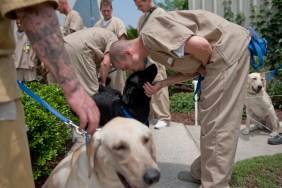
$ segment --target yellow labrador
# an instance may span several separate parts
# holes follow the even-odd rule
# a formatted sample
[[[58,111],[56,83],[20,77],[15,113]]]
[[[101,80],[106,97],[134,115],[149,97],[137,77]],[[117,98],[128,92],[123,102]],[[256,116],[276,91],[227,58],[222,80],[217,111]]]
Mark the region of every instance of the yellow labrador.
[[[247,90],[247,94],[245,100],[246,110],[247,116],[246,123],[246,127],[243,131],[243,134],[247,135],[249,132],[259,128],[259,129],[263,129],[264,127],[262,125],[266,126],[268,129],[272,130],[270,136],[274,136],[278,135],[281,130],[282,132],[282,129],[279,124],[279,120],[273,107],[272,102],[268,94],[266,93],[265,88],[265,76],[260,74],[261,73],[251,73],[248,77]],[[250,126],[251,122],[251,118],[252,119],[252,123],[255,123],[253,127]]]
[[[52,172],[42,188],[129,188],[145,188],[159,181],[160,176],[160,172],[156,162],[155,153],[155,147],[153,142],[152,135],[148,127],[133,119],[117,117],[109,122],[100,130],[96,132],[89,143],[84,144],[61,161]]]

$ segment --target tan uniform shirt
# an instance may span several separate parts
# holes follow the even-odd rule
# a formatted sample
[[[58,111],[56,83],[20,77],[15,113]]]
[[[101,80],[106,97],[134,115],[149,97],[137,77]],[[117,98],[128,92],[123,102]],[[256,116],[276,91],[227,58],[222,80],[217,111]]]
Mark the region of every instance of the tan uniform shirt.
[[[124,34],[127,35],[126,28],[124,24],[120,19],[116,17],[112,17],[106,25],[104,25],[104,19],[99,20],[94,26],[95,27],[100,27],[108,30],[111,31],[116,34],[118,38],[122,35]]]
[[[185,74],[193,74],[197,72],[201,64],[202,63],[189,54],[186,54],[182,57],[178,57],[175,52],[188,38],[194,35],[201,36],[208,40],[208,42],[214,47],[209,64],[223,59],[226,63],[226,66],[217,67],[215,70],[211,70],[211,72],[215,73],[227,68],[230,66],[240,58],[247,48],[250,38],[249,32],[245,28],[227,21],[223,18],[210,12],[202,10],[190,10],[188,11],[173,11],[160,16],[156,16],[148,21],[142,30],[140,35],[146,48],[147,48],[152,59],[156,60],[169,68],[171,68],[175,71]],[[209,74],[208,69],[206,74]]]
[[[81,83],[90,95],[97,93],[99,85],[97,80],[96,63],[102,63],[104,56],[104,54],[108,52],[110,47],[112,43],[118,40],[115,34],[109,31],[102,28],[94,27],[75,32],[68,36],[64,37],[64,41],[72,48],[71,52],[67,49],[68,54],[72,57],[71,62],[74,67],[76,73]],[[75,55],[70,53],[76,53]]]
[[[53,0],[15,0],[3,1],[5,0],[0,0],[0,58],[0,102],[5,102],[13,100],[18,98],[22,95],[17,85],[16,81],[15,68],[11,58],[14,51],[15,44],[14,43],[13,26],[12,22],[5,17],[11,18],[15,19],[16,17],[14,10],[24,7],[36,4],[40,2],[52,2],[55,8],[57,5],[57,1]]]
[[[165,10],[161,9],[163,8],[157,7],[153,12],[149,12],[142,14],[142,15],[139,19],[138,21],[137,28],[138,33],[140,33],[142,29],[150,19],[156,16],[165,14],[166,13]]]
[[[64,25],[63,28],[63,35],[66,36],[70,34],[71,34],[71,30],[76,31],[78,31],[84,29],[84,24],[82,19],[80,15],[77,11],[73,10],[71,10],[67,15],[65,19]]]
[[[15,33],[15,37],[16,47],[14,53],[14,63],[16,68],[25,69],[30,69],[31,64],[32,65],[35,66],[34,63],[35,54],[31,47],[31,45],[25,33],[23,32],[20,33],[16,31]]]

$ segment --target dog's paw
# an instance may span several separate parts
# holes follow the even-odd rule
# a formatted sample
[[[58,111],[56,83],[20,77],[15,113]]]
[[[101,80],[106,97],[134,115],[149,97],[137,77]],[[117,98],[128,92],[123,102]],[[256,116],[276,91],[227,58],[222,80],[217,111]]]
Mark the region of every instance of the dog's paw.
[[[248,135],[250,131],[249,128],[245,128],[242,133],[244,135]]]
[[[272,131],[270,135],[270,137],[274,137],[280,134],[279,133],[278,131]]]

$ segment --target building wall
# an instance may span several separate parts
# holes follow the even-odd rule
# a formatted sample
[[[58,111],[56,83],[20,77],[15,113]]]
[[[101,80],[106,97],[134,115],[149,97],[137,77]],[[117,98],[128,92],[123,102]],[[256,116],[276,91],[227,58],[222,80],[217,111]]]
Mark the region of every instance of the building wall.
[[[201,9],[207,10],[215,13],[223,17],[224,15],[224,8],[223,4],[224,0],[189,0],[189,8],[190,10]],[[232,7],[231,5],[232,12],[236,15],[241,12],[243,12],[246,18],[244,24],[243,22],[242,26],[247,27],[251,26],[250,25],[250,18],[249,18],[251,14],[251,6],[254,5],[258,6],[261,5],[262,1],[263,0],[232,0]]]

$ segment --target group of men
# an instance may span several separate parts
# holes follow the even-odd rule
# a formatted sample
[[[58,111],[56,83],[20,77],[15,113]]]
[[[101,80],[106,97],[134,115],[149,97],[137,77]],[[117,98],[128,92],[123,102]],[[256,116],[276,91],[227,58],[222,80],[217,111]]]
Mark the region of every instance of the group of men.
[[[170,119],[168,97],[167,86],[176,83],[191,79],[200,74],[203,78],[199,106],[201,130],[201,155],[191,164],[191,172],[185,171],[179,173],[179,179],[199,183],[203,187],[229,187],[236,148],[238,142],[241,114],[243,107],[243,96],[249,69],[249,61],[250,57],[248,47],[250,36],[249,32],[241,26],[232,23],[212,13],[202,10],[180,11],[172,11],[168,13],[154,6],[152,0],[134,0],[137,7],[144,13],[139,20],[137,26],[139,37],[132,40],[126,40],[126,30],[119,25],[120,20],[111,16],[112,6],[110,1],[102,0],[100,9],[104,17],[95,27],[77,31],[69,30],[64,27],[63,32],[70,32],[71,34],[63,38],[61,32],[55,12],[56,8],[62,5],[60,0],[59,6],[55,0],[12,0],[8,1],[0,0],[0,28],[6,28],[0,30],[0,143],[4,152],[0,152],[0,187],[34,187],[28,145],[25,129],[23,108],[20,99],[22,97],[15,81],[15,66],[9,62],[14,49],[11,23],[11,19],[19,19],[32,47],[36,54],[52,74],[63,90],[66,100],[74,112],[79,116],[81,129],[87,129],[88,134],[93,134],[98,126],[100,114],[98,108],[90,96],[98,91],[99,84],[104,85],[109,71],[114,68],[122,71],[116,72],[121,81],[124,77],[124,70],[135,71],[144,69],[147,61],[158,65],[158,78],[153,84],[147,83],[143,86],[146,95],[152,98],[152,107],[159,116],[164,118],[159,127],[167,126]],[[165,76],[165,67],[173,70],[177,73],[169,78]],[[101,81],[97,81],[100,75]]]

